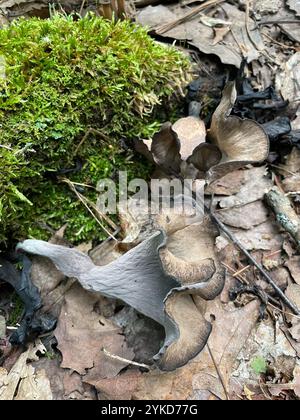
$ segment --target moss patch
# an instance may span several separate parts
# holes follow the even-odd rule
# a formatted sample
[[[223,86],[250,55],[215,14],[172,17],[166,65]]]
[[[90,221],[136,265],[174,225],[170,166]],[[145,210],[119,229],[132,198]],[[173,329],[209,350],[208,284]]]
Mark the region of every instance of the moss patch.
[[[102,232],[67,185],[59,182],[50,173],[75,166],[78,159],[83,163],[80,172],[65,175],[73,181],[94,186],[100,178],[112,176],[118,169],[127,170],[135,176],[143,176],[148,169],[140,160],[130,159],[120,146],[120,139],[147,138],[157,129],[158,122],[153,111],[158,105],[167,100],[172,93],[184,83],[189,69],[189,62],[184,56],[173,48],[158,44],[147,35],[146,30],[127,21],[110,22],[93,15],[80,19],[58,15],[44,21],[37,18],[16,20],[10,26],[0,31],[0,54],[5,65],[0,80],[0,239],[0,243],[12,239],[21,239],[27,236],[44,237],[38,221],[57,228],[68,221],[68,238],[74,241],[101,238]],[[99,130],[110,139],[108,143],[93,133],[78,147],[89,127]],[[84,192],[90,199],[95,200],[95,190],[86,187]]]

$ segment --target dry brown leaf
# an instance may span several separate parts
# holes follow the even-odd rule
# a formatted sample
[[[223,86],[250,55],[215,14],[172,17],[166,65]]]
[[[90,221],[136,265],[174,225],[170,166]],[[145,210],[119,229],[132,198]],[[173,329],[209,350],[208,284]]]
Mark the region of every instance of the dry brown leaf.
[[[292,337],[295,341],[299,343],[300,341],[300,322],[298,319],[297,321],[293,321],[293,325],[290,329],[289,327],[289,331]]]
[[[290,284],[285,292],[286,296],[299,308],[300,308],[300,285],[298,284]]]
[[[110,321],[97,314],[93,309],[98,299],[97,295],[87,292],[78,285],[74,285],[65,296],[65,302],[62,308],[57,328],[54,333],[58,342],[58,347],[62,354],[63,358],[61,367],[71,369],[83,375],[84,375],[88,369],[87,378],[97,376],[103,378],[115,376],[128,364],[108,358],[102,351],[102,347],[111,353],[127,359],[132,360],[134,356],[133,352],[126,347],[124,336],[121,335],[121,330]]]
[[[38,351],[43,354],[47,351],[39,339],[35,344],[30,344],[28,350],[21,354],[19,358],[12,368],[9,373],[4,369],[0,369],[0,400],[24,400],[22,399],[31,400],[52,400],[52,394],[49,380],[46,375],[45,371],[36,372],[33,366],[27,362],[32,361],[36,361],[40,358],[37,355]]]
[[[279,231],[277,223],[269,220],[249,230],[245,230],[232,228],[232,232],[235,236],[242,244],[247,250],[259,250],[272,251],[275,249],[281,249],[283,242],[283,238]],[[217,248],[220,250],[224,248],[228,243],[228,239],[224,236],[220,236],[217,240]]]
[[[205,194],[212,194],[219,195],[230,196],[239,192],[242,186],[245,181],[245,170],[238,170],[230,173],[219,179],[213,183],[208,186],[205,190]]]
[[[289,7],[291,9],[296,12],[296,15],[299,16],[300,16],[300,0],[287,0],[287,4]]]
[[[82,382],[82,377],[78,373],[73,371],[69,369],[64,369],[60,367],[60,363],[59,359],[42,358],[38,361],[33,363],[33,365],[37,371],[42,369],[46,371],[50,382],[51,390],[53,396],[53,400],[91,400],[96,399],[95,391],[92,388],[92,387]]]
[[[292,101],[290,103],[290,107],[296,111],[299,105],[300,95],[300,52],[296,52],[289,60],[285,62],[283,72],[276,74],[276,86],[277,90],[281,92],[283,98],[290,101],[292,97]]]
[[[226,26],[222,27],[215,27],[214,30],[214,37],[212,45],[214,46],[223,41],[226,36],[231,30],[231,26]]]
[[[164,33],[157,32],[164,36],[180,40],[186,40],[192,45],[196,47],[202,52],[206,54],[216,54],[224,64],[230,64],[239,68],[243,57],[246,56],[250,62],[256,59],[260,56],[260,52],[264,49],[264,45],[258,30],[255,28],[255,24],[252,19],[249,19],[249,28],[251,32],[251,40],[245,25],[246,19],[245,13],[239,10],[237,6],[224,2],[221,7],[225,12],[229,22],[232,22],[231,31],[224,37],[222,42],[214,43],[214,27],[206,25],[199,21],[199,16],[197,15],[186,23],[180,24]],[[137,21],[145,26],[149,26],[153,28],[173,21],[187,13],[185,8],[178,8],[174,11],[169,10],[167,7],[160,5],[155,7],[149,6],[137,14]],[[193,6],[189,6],[190,11]],[[209,19],[208,15],[205,20]]]
[[[184,367],[179,369],[175,372],[163,373],[153,372],[142,374],[136,370],[130,370],[113,379],[95,381],[94,384],[99,391],[104,393],[107,399],[128,399],[149,400],[153,399],[162,400],[184,400],[192,398],[196,391],[207,391],[221,398],[225,398],[223,389],[211,358],[206,348],[198,357]],[[258,315],[258,304],[255,300],[240,310],[234,309],[229,310],[218,299],[209,303],[206,313],[207,318],[210,319],[210,315],[214,315],[216,319],[209,341],[209,345],[226,384],[230,377],[235,360],[256,322]]]
[[[240,207],[235,207],[223,210],[217,211],[218,218],[224,223],[229,226],[243,229],[248,230],[265,222],[268,220],[268,211],[266,207],[262,201],[257,201],[244,205]]]
[[[300,172],[300,151],[298,148],[294,147],[290,154],[287,156],[285,164],[283,167],[285,170],[290,172],[296,174]],[[286,172],[285,172],[282,174],[286,176]]]
[[[300,174],[298,174],[296,175],[290,176],[285,178],[282,182],[283,188],[286,193],[292,192],[297,193],[299,194],[300,190]]]
[[[264,198],[265,193],[269,191],[273,186],[272,180],[267,177],[266,166],[261,167],[248,169],[244,170],[244,180],[242,185],[238,193],[229,197],[222,198],[219,203],[219,206],[223,209],[227,209],[232,208],[236,206],[243,206],[250,203],[255,202]]]
[[[287,261],[286,260],[285,265],[288,269],[295,282],[299,285],[300,285],[300,257],[298,256],[294,256]]]

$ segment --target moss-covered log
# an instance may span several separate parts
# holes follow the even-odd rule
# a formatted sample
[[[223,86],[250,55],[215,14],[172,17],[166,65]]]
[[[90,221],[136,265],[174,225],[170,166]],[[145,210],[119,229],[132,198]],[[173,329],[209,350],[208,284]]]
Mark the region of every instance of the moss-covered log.
[[[127,21],[111,22],[92,15],[81,19],[56,15],[50,19],[42,20],[36,18],[16,20],[9,26],[0,31],[0,51],[2,67],[0,82],[0,217],[0,243],[12,236],[21,239],[27,236],[42,237],[38,223],[47,223],[55,229],[65,222],[69,224],[69,239],[82,240],[97,237],[98,227],[96,223],[65,184],[59,183],[52,174],[77,167],[78,171],[69,171],[68,175],[73,181],[93,187],[100,178],[111,176],[118,169],[126,169],[136,176],[145,173],[144,165],[129,158],[119,146],[121,138],[128,139],[150,137],[158,125],[153,110],[185,83],[189,65],[188,60],[175,49],[155,42],[147,34],[146,30]],[[90,199],[95,199],[93,188],[86,188],[84,192]],[[80,142],[90,127],[94,129],[85,140]]]

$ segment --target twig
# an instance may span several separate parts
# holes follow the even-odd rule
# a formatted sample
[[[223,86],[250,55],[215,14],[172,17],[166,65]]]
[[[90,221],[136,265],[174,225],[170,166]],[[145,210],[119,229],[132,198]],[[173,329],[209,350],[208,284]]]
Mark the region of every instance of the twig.
[[[260,26],[272,24],[299,24],[299,20],[268,20],[270,21],[257,22],[257,26]]]
[[[2,148],[12,151],[13,149],[11,147],[3,145],[0,144],[0,148]]]
[[[233,275],[233,277],[237,277],[244,273],[246,271],[252,266],[248,265],[244,267],[238,271],[236,271]]]
[[[79,13],[80,15],[81,16],[82,16],[84,5],[85,7],[86,0],[82,0],[82,2]]]
[[[228,401],[230,400],[228,392],[226,388],[225,383],[219,368],[217,364],[210,348],[208,344],[207,345],[208,351],[209,353],[215,368],[220,381],[224,391],[226,398]]]
[[[197,15],[200,12],[211,6],[217,5],[224,2],[226,0],[209,0],[204,3],[194,8],[183,16],[173,21],[154,28],[157,34],[162,34],[172,29],[178,25],[183,23],[191,19]]]
[[[250,17],[250,0],[246,0],[246,5],[245,22],[246,30],[248,37],[250,41],[257,50],[260,51],[260,49],[257,44],[255,40],[253,39],[249,25]]]
[[[104,347],[102,350],[104,354],[112,359],[132,365],[139,367],[144,368],[148,370],[151,370],[151,368],[150,366],[145,364],[139,363],[132,361],[129,360],[116,355],[112,354],[105,349]]]
[[[230,271],[231,271],[231,272],[233,276],[236,272],[236,270],[227,264],[223,262],[221,262],[222,265]],[[237,275],[237,276],[241,282],[245,283],[243,284],[249,285],[249,281],[243,276],[240,274]]]
[[[76,156],[83,143],[84,143],[89,136],[91,134],[95,134],[99,136],[104,141],[108,143],[109,145],[110,141],[110,140],[108,136],[107,136],[99,130],[98,130],[91,127],[89,128],[88,128],[85,134],[76,148],[72,156],[72,157]]]
[[[285,49],[291,49],[296,51],[300,49],[293,46],[289,46],[277,41],[277,40],[274,39],[270,36],[264,32],[262,32],[262,35],[269,39],[270,40],[274,43],[280,46]]]
[[[101,223],[99,219],[93,212],[90,208],[85,197],[80,194],[76,189],[72,182],[66,178],[65,178],[61,181],[67,183],[72,190],[77,196],[78,198],[83,204],[89,212],[108,236],[110,236],[113,240],[117,241],[117,240],[109,230]],[[101,216],[106,220],[103,214]]]
[[[284,230],[288,232],[294,239],[297,245],[298,249],[300,249],[300,220],[294,209],[293,209],[289,198],[285,196],[284,192],[280,191],[279,187],[273,187],[265,196],[266,202],[273,211],[275,213],[277,222],[282,226]]]
[[[294,305],[277,285],[271,277],[266,271],[252,256],[249,252],[242,244],[224,224],[218,219],[216,215],[212,212],[205,205],[205,209],[208,213],[211,219],[219,228],[233,243],[236,246],[241,250],[248,259],[260,272],[266,280],[272,287],[276,293],[281,299],[296,315],[300,315],[299,309]]]
[[[270,166],[281,170],[285,172],[290,174],[291,175],[296,175],[296,173],[286,169],[282,166],[278,165],[270,164]]]

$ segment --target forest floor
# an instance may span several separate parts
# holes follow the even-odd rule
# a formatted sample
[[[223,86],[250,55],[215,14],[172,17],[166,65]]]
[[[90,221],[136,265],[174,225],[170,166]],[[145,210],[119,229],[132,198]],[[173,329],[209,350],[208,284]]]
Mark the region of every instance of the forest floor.
[[[182,109],[183,117],[191,101],[201,103],[201,129],[204,139],[207,131],[216,139],[227,174],[205,188],[206,215],[199,229],[184,216],[180,217],[168,212],[156,218],[139,220],[136,213],[128,211],[121,220],[123,239],[115,240],[110,238],[94,247],[93,239],[72,249],[89,256],[101,276],[115,276],[108,271],[102,272],[103,267],[110,263],[120,270],[117,279],[121,282],[126,280],[126,269],[119,268],[118,259],[129,270],[135,262],[138,267],[137,278],[150,267],[155,276],[163,276],[169,281],[175,272],[184,279],[181,283],[188,291],[188,295],[176,294],[173,288],[152,295],[151,287],[156,288],[154,276],[144,274],[150,291],[138,294],[139,302],[131,305],[101,295],[101,287],[92,293],[83,288],[84,276],[78,282],[66,274],[72,264],[86,274],[90,270],[89,261],[78,261],[64,238],[64,227],[54,234],[45,250],[31,251],[40,255],[32,257],[31,279],[38,291],[43,307],[37,311],[39,324],[55,322],[49,332],[34,335],[25,346],[12,346],[10,337],[25,328],[23,303],[9,284],[0,281],[0,399],[176,400],[296,400],[300,398],[300,80],[300,2],[295,0],[173,1],[135,0],[126,3],[127,16],[149,29],[150,36],[162,43],[173,44],[192,60],[195,79],[185,94]],[[178,152],[173,131],[192,139],[196,123],[184,117],[165,132],[160,132],[151,143],[170,141],[166,153],[150,148],[154,162],[161,162],[157,171],[175,162]],[[48,12],[48,1],[0,1],[3,24],[20,16],[45,16]],[[153,309],[153,320],[140,313],[138,307],[159,307],[159,298],[179,327],[179,346],[173,342],[169,349],[163,349],[165,326]],[[211,269],[203,261],[214,261],[215,269],[205,292],[193,293],[193,275]],[[83,14],[96,10],[95,2],[73,0],[61,8]],[[160,253],[154,245],[153,224],[167,233],[166,253]],[[204,172],[208,158],[215,159],[215,155],[194,155],[191,161]],[[66,253],[53,256],[51,245],[67,246]],[[237,94],[224,86],[235,76]],[[234,135],[240,144],[230,150],[230,140]],[[169,267],[164,272],[157,262],[158,256]],[[164,352],[158,364],[153,363],[153,355]],[[219,162],[210,166],[215,174],[221,171]],[[215,111],[223,96],[223,114]],[[207,341],[204,337],[210,324],[213,329]],[[217,290],[223,279],[226,283],[220,294]],[[241,123],[240,117],[251,119],[250,123]],[[52,264],[56,257],[61,263],[59,267]],[[26,290],[34,301],[34,292]]]

